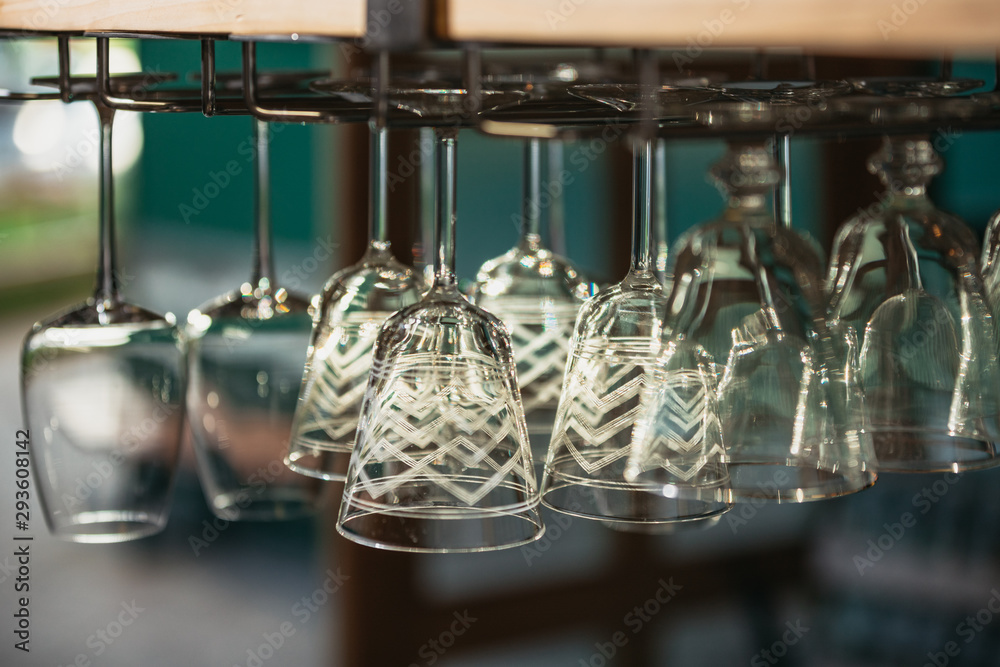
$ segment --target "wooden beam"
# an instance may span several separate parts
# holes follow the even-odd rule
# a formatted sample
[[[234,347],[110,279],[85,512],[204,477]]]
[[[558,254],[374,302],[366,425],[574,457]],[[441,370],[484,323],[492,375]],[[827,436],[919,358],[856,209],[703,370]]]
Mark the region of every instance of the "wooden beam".
[[[696,58],[702,49],[724,47],[799,47],[813,52],[846,55],[932,56],[955,49],[993,49],[1000,45],[1000,3],[995,0],[443,0],[447,4],[438,24],[445,37],[461,41],[610,46],[677,47],[680,55]]]
[[[274,35],[304,34],[343,37],[360,37],[365,35],[367,0],[288,0],[282,3],[271,0],[0,0],[0,28],[12,30],[65,31],[162,32],[197,34]]]
[[[995,0],[440,0],[435,21],[438,37],[459,41],[566,45],[675,47],[680,57],[696,59],[702,49],[725,47],[792,47],[839,55],[933,56],[954,49],[995,49],[1000,43],[1000,3]],[[272,35],[319,35],[337,37],[364,37],[369,1],[365,0],[241,0],[0,0],[0,30],[167,32],[195,34]],[[414,19],[403,8],[414,0],[388,0],[381,14],[400,14],[400,21]]]

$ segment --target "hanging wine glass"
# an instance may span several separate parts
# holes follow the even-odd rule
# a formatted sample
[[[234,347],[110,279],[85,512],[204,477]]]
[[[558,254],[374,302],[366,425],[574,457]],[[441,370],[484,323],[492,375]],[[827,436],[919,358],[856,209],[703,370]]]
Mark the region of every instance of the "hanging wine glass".
[[[704,348],[679,336],[667,336],[658,362],[650,371],[652,380],[640,396],[640,407],[624,472],[625,479],[649,492],[672,499],[708,506],[720,506],[720,511],[709,517],[694,517],[700,520],[657,524],[620,524],[644,528],[643,532],[675,532],[679,529],[706,529],[718,523],[722,517],[722,508],[731,507],[733,497],[717,404],[717,382],[714,364]],[[682,274],[680,285],[691,285],[689,274]],[[675,303],[678,298],[676,290],[671,293],[671,303]]]
[[[608,522],[615,528],[624,528],[626,524],[648,525],[708,518],[726,511],[730,506],[724,478],[710,481],[710,489],[697,489],[701,481],[696,475],[684,493],[679,492],[683,484],[677,484],[672,498],[650,484],[630,482],[624,478],[627,457],[633,445],[635,427],[641,413],[644,394],[655,384],[654,375],[662,349],[663,316],[666,304],[663,289],[653,270],[650,232],[653,140],[645,139],[634,151],[634,218],[632,264],[624,281],[601,291],[582,306],[576,325],[542,483],[542,502],[558,511]],[[721,456],[705,438],[706,457],[721,464]]]
[[[877,174],[888,189],[878,204],[845,223],[836,236],[830,267],[831,317],[863,332],[859,377],[865,391],[867,411],[880,471],[907,472],[959,471],[996,466],[999,462],[996,444],[1000,439],[1000,371],[996,317],[979,266],[980,247],[972,231],[960,220],[935,208],[925,191],[943,163],[927,137],[898,136],[884,139],[882,148],[868,160],[869,170]]]
[[[1000,304],[1000,210],[996,210],[990,218],[987,224],[982,251],[981,263],[985,290],[994,313]]]
[[[393,312],[419,301],[423,286],[419,275],[395,259],[388,240],[387,209],[387,166],[388,130],[373,123],[371,127],[371,181],[368,248],[359,262],[334,274],[323,289],[315,321],[287,459],[288,466],[301,474],[343,481],[355,439],[362,399],[371,366],[371,352],[380,326]]]
[[[116,260],[112,146],[113,110],[95,101],[100,121],[100,250],[95,294],[83,304],[34,325],[23,344],[21,378],[24,414],[32,439],[31,460],[47,525],[54,535],[71,541],[98,543],[122,542],[161,532],[167,521],[180,448],[184,410],[183,339],[170,314],[164,317],[121,300]]]
[[[434,282],[421,301],[392,315],[379,331],[355,447],[350,464],[337,529],[345,537],[365,545],[393,550],[434,552],[482,551],[514,546],[539,538],[543,532],[523,411],[521,405],[509,335],[497,318],[468,302],[458,289],[454,266],[456,129],[440,129],[438,150],[437,245]]]
[[[762,499],[780,502],[802,502],[853,493],[874,484],[870,436],[864,432],[861,392],[856,380],[856,348],[851,330],[826,322],[826,297],[822,284],[823,262],[813,241],[778,223],[768,205],[781,175],[770,150],[762,143],[733,142],[711,173],[729,202],[723,216],[680,237],[673,252],[674,284],[665,325],[676,359],[664,359],[688,373],[694,369],[692,355],[704,348],[718,369],[717,405],[734,499]],[[670,438],[634,452],[632,474],[648,469],[659,476],[664,462],[670,463]]]
[[[579,307],[588,295],[590,287],[570,263],[543,246],[541,220],[543,216],[541,141],[531,138],[525,145],[524,195],[520,238],[517,245],[505,254],[484,263],[479,271],[473,299],[476,304],[500,318],[511,335],[521,395],[530,434],[550,434],[564,374],[568,344]]]
[[[274,278],[270,226],[269,147],[267,123],[256,119],[252,121],[255,150],[255,233],[252,276],[248,282],[192,311],[188,317],[188,358],[189,378],[187,402],[199,474],[209,506],[216,515],[227,520],[267,520],[295,518],[311,514],[320,502],[321,483],[289,471],[283,461],[288,446],[298,389],[301,381],[311,327],[308,298],[281,288]]]

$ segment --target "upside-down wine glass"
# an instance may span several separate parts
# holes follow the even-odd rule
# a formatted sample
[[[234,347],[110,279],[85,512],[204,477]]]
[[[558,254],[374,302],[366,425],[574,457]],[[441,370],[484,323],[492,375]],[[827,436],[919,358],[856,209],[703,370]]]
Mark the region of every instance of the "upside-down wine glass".
[[[528,543],[543,534],[528,438],[509,336],[499,319],[469,302],[458,290],[454,267],[456,128],[438,129],[437,247],[434,282],[421,301],[390,316],[379,332],[337,527],[342,535],[364,545],[394,550],[432,552],[486,551]]]
[[[699,356],[705,350],[720,373],[716,401],[734,500],[764,499],[779,502],[802,502],[847,494],[869,487],[875,480],[870,436],[863,429],[862,394],[856,378],[856,349],[852,332],[826,322],[826,296],[823,289],[823,262],[813,242],[776,221],[768,205],[781,173],[764,144],[735,142],[711,172],[729,201],[722,217],[681,236],[672,253],[674,282],[664,327],[668,337],[663,366],[677,379],[688,394],[700,390],[699,378],[706,364]],[[634,449],[628,476],[659,481],[670,470],[676,442],[666,423],[667,436]],[[666,407],[674,392],[665,384],[658,405]]]
[[[371,366],[372,350],[380,326],[393,312],[419,301],[423,285],[419,274],[395,259],[388,240],[387,205],[387,161],[388,129],[373,122],[371,129],[371,167],[368,247],[359,262],[334,274],[324,287],[315,316],[314,327],[294,421],[287,463],[290,468],[305,475],[343,481],[355,440],[362,400]]]
[[[255,174],[255,229],[251,278],[239,288],[210,301],[188,314],[188,382],[187,403],[200,480],[212,512],[226,520],[267,520],[292,519],[311,514],[320,502],[321,482],[291,472],[284,463],[311,330],[309,299],[277,285],[273,268],[270,223],[269,148],[268,123],[253,118]]]
[[[711,489],[660,495],[652,483],[627,481],[623,475],[645,396],[658,379],[654,376],[661,352],[662,321],[666,304],[661,284],[654,271],[651,247],[651,231],[653,140],[643,138],[634,149],[634,218],[631,268],[623,281],[600,291],[581,307],[571,343],[571,350],[542,481],[542,501],[554,510],[600,521],[619,529],[712,518],[730,509],[724,479],[710,481]],[[721,453],[712,447],[709,439],[703,439],[708,457],[721,462]],[[694,478],[690,486],[698,487],[704,480]],[[708,419],[703,410],[698,417]]]
[[[543,245],[541,223],[543,215],[541,141],[531,138],[525,145],[523,207],[521,217],[521,236],[516,246],[506,253],[483,264],[478,273],[474,296],[475,303],[501,319],[511,335],[518,378],[529,434],[551,434],[564,373],[569,342],[579,308],[588,295],[590,287],[570,263]]]
[[[96,292],[84,303],[34,325],[23,343],[21,383],[24,414],[32,440],[30,456],[48,529],[58,537],[78,542],[101,543],[121,542],[159,533],[167,521],[180,448],[184,415],[184,387],[183,340],[171,314],[164,317],[122,300],[116,261],[112,150],[113,110],[95,101],[100,121],[100,242]]]
[[[990,218],[987,224],[982,251],[981,264],[985,287],[991,306],[995,311],[1000,302],[1000,210],[996,210]]]
[[[829,272],[831,319],[846,322],[864,335],[860,353],[860,373],[879,470],[895,472],[963,471],[1000,465],[996,443],[1000,440],[1000,372],[996,313],[980,268],[978,239],[963,221],[936,208],[927,196],[927,186],[943,165],[929,137],[898,136],[885,138],[880,150],[869,158],[868,169],[879,176],[888,189],[879,202],[845,223],[836,236]],[[987,257],[990,281],[996,267]]]

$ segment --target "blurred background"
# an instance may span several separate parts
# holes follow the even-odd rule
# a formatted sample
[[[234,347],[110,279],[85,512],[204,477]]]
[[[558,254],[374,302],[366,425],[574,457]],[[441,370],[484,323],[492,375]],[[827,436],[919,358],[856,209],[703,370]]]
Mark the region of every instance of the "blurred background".
[[[850,497],[802,506],[739,506],[712,528],[661,535],[623,534],[585,520],[545,514],[549,532],[536,544],[488,555],[403,556],[358,547],[337,536],[333,526],[340,487],[331,487],[329,508],[314,522],[214,523],[197,480],[188,443],[167,531],[139,542],[105,546],[62,543],[46,535],[39,507],[32,507],[31,654],[14,651],[11,636],[16,565],[12,546],[0,549],[2,608],[0,664],[171,667],[182,665],[324,667],[681,665],[685,667],[776,664],[821,666],[996,665],[1000,654],[1000,592],[1000,470],[953,476],[885,476],[874,488]],[[130,300],[183,319],[188,311],[242,282],[249,271],[253,200],[249,118],[118,113],[115,160],[123,290]],[[33,322],[90,294],[97,249],[97,125],[90,104],[38,103],[0,106],[0,437],[9,439],[0,470],[0,541],[13,534],[13,440],[22,423],[18,389],[19,345]],[[332,272],[358,259],[365,234],[368,168],[366,127],[272,127],[272,201],[278,274],[286,286],[315,294]],[[572,177],[565,194],[565,252],[597,284],[619,280],[627,265],[631,208],[631,161],[623,142],[612,142],[592,160],[585,145],[564,145],[564,162]],[[521,143],[463,132],[459,140],[458,270],[462,279],[472,279],[479,265],[515,244],[521,200]],[[824,141],[793,139],[794,224],[827,246],[838,222],[874,200],[881,188],[863,167],[877,140]],[[963,216],[980,234],[1000,199],[1000,133],[963,133],[955,130],[932,195],[940,207]],[[725,148],[720,140],[671,142],[668,151],[668,219],[670,237],[717,214],[723,202],[704,176]],[[408,167],[420,136],[399,130],[391,137],[390,223],[397,253],[406,259],[420,238],[419,163]],[[190,71],[197,68],[197,47],[173,41],[114,42],[113,70]],[[0,48],[0,86],[15,88],[35,74],[56,72],[55,44],[6,42]],[[327,67],[341,57],[336,46],[272,44],[260,47],[263,68]],[[820,76],[835,76],[845,65],[869,72],[918,73],[934,66],[908,62],[850,62],[819,63]],[[231,159],[244,168],[202,208],[193,203]],[[955,75],[993,79],[992,63],[956,60]],[[239,66],[238,44],[217,45],[220,70]],[[90,43],[74,44],[73,61],[84,74],[94,61]],[[905,512],[915,516],[915,525],[901,526]]]

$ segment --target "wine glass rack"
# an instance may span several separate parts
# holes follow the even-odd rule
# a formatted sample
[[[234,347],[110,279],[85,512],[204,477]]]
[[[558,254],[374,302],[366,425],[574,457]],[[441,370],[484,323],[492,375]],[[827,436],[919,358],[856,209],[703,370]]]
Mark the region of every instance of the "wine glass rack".
[[[57,38],[58,74],[33,78],[33,91],[0,91],[2,102],[93,99],[110,109],[158,113],[201,113],[206,116],[247,115],[269,122],[340,124],[374,121],[393,127],[471,127],[491,135],[547,139],[571,139],[603,133],[608,126],[667,139],[712,136],[733,138],[811,136],[830,138],[892,134],[927,134],[946,126],[972,130],[1000,130],[1000,83],[995,75],[993,82],[950,81],[950,60],[942,59],[940,76],[909,79],[901,89],[887,80],[863,77],[841,82],[816,81],[814,55],[797,56],[800,77],[769,81],[764,74],[767,55],[760,49],[743,50],[752,74],[748,81],[736,81],[710,72],[686,71],[680,76],[662,76],[669,50],[633,48],[630,58],[608,58],[604,49],[594,47],[591,57],[579,62],[565,61],[558,46],[532,47],[552,54],[545,65],[518,72],[526,60],[509,57],[524,45],[484,45],[480,43],[423,43],[409,53],[425,57],[422,66],[408,65],[398,72],[391,61],[401,53],[393,45],[377,44],[370,37],[354,38],[218,34],[9,30],[0,29],[0,39]],[[365,55],[371,69],[356,69],[346,78],[331,80],[328,72],[259,71],[257,49],[261,41],[338,41]],[[200,44],[200,70],[178,85],[178,75],[164,73],[112,74],[109,62],[110,40],[118,38],[183,40]],[[70,75],[70,42],[76,39],[96,40],[96,75]],[[239,41],[243,50],[239,73],[219,73],[216,67],[216,42]],[[413,95],[450,95],[456,98],[440,109],[415,109],[398,98]],[[498,105],[487,93],[506,90]],[[587,86],[602,86],[601,96],[588,93]]]

